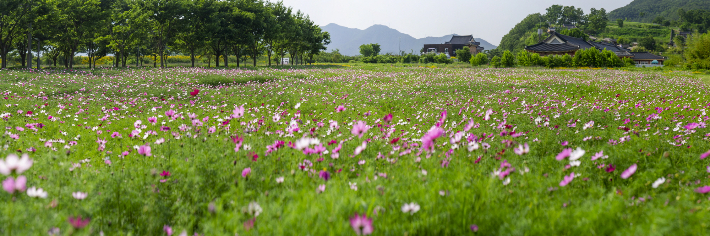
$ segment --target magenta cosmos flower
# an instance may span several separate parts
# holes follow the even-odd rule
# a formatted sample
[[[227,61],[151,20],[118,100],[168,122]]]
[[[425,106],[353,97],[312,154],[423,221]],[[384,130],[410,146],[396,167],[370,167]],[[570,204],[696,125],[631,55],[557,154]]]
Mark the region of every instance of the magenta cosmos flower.
[[[696,189],[695,188],[695,192],[703,194],[710,192],[710,186],[702,186],[704,187],[700,187]]]
[[[327,181],[331,178],[331,176],[329,172],[324,170],[319,172],[319,177]]]
[[[568,157],[569,157],[572,152],[572,149],[570,148],[566,148],[568,149],[565,149],[560,153],[556,156],[556,160],[560,161]]]
[[[139,147],[138,152],[140,154],[146,156],[152,156],[151,149],[151,147],[150,146],[146,144]]]
[[[374,230],[373,226],[372,225],[372,219],[367,218],[365,214],[360,215],[356,213],[351,219],[350,217],[350,223],[357,235],[371,235]]]
[[[575,175],[573,171],[569,176],[564,176],[564,178],[560,183],[559,185],[563,187],[567,185],[574,179],[574,175]]]
[[[708,150],[708,151],[700,155],[700,159],[704,159],[708,157],[709,155],[710,157],[710,150]]]
[[[242,172],[241,175],[245,178],[247,178],[251,173],[251,168],[247,167],[249,168],[245,168]]]
[[[81,216],[76,216],[78,217],[69,217],[68,222],[76,229],[80,229],[85,227],[89,224],[90,220],[90,218],[84,218],[83,220]]]

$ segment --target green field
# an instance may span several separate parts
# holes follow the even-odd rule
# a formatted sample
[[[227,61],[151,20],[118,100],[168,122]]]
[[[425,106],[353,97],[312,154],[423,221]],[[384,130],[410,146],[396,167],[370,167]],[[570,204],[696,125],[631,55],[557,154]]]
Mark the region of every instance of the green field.
[[[400,67],[389,65],[321,65],[317,67],[238,69],[168,68],[24,71],[0,70],[0,118],[5,130],[0,139],[0,173],[4,175],[0,201],[0,235],[17,235],[143,235],[355,235],[359,233],[379,235],[705,235],[710,231],[710,169],[707,157],[710,150],[707,109],[710,105],[709,76],[690,72],[606,70],[602,69],[576,70]],[[14,156],[29,158],[16,163]],[[44,190],[29,192],[30,186]]]

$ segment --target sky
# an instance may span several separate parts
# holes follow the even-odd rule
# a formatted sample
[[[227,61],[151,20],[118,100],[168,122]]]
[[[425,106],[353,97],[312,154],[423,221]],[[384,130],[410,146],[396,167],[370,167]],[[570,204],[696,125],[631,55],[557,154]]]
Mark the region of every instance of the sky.
[[[450,34],[466,35],[471,34],[477,38],[481,38],[497,46],[503,36],[518,23],[528,15],[535,13],[545,13],[546,8],[555,4],[582,8],[587,15],[591,8],[604,8],[608,12],[628,4],[633,0],[553,0],[385,0],[282,0],[285,6],[290,6],[295,10],[300,10],[306,14],[318,25],[324,26],[331,23],[351,28],[365,29],[375,24],[385,25],[416,38],[422,38],[430,36],[439,37]]]

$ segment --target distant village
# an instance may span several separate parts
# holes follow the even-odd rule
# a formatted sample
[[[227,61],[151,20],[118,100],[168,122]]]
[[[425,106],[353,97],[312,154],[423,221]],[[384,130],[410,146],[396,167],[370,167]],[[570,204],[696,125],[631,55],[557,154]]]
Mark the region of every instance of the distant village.
[[[595,48],[600,51],[605,49],[613,52],[620,58],[628,58],[634,61],[637,67],[641,67],[662,66],[666,58],[649,52],[631,52],[638,45],[637,41],[630,44],[617,44],[616,39],[607,38],[599,39],[592,36],[587,40],[558,33],[555,28],[549,28],[547,31],[548,36],[537,44],[525,46],[525,50],[531,53],[536,53],[541,56],[556,55],[568,55],[573,56],[579,50],[584,49]],[[424,44],[422,54],[430,53],[441,54],[445,54],[448,58],[456,57],[456,51],[468,47],[472,56],[485,51],[480,45],[480,43],[475,41],[473,35],[463,35],[461,36],[454,36],[448,41],[442,44]],[[692,32],[672,32],[670,40],[672,45],[675,37],[682,37],[687,38]],[[565,24],[562,26],[570,30],[577,27],[572,24]]]

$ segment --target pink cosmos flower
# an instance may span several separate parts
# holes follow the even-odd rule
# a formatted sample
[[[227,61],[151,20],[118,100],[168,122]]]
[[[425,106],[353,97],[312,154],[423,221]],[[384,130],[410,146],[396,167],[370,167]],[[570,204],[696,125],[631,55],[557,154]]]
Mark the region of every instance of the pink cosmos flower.
[[[248,167],[244,169],[243,170],[241,174],[243,178],[247,178],[251,173],[251,168]]]
[[[565,141],[561,142],[561,145],[564,146],[568,145],[568,141]]]
[[[163,230],[165,231],[168,236],[171,236],[173,234],[173,230],[170,226],[166,225],[165,224]]]
[[[323,185],[319,185],[319,186],[316,191],[317,193],[321,193],[325,191],[326,187],[326,186],[324,183]]]
[[[193,96],[193,97],[198,95],[200,91],[199,89],[194,89],[194,91],[189,93],[191,94],[189,95]]]
[[[171,175],[170,172],[164,170],[160,175],[160,176],[165,177],[167,177]]]
[[[364,134],[369,128],[366,123],[366,122],[361,121],[357,121],[357,123],[353,125],[351,132],[353,135],[357,135],[360,138],[362,138]]]
[[[328,181],[331,177],[330,173],[328,171],[322,170],[321,172],[320,170],[319,177],[325,180],[326,181]]]
[[[703,194],[710,192],[710,186],[702,186],[704,187],[700,187],[696,189],[695,188],[695,192]]]
[[[244,115],[245,109],[242,104],[242,106],[237,107],[233,110],[233,114],[230,116],[234,119],[238,119],[242,117]]]
[[[700,155],[700,159],[704,159],[708,157],[709,155],[710,157],[710,150],[708,150],[708,151]]]
[[[336,113],[342,112],[343,111],[347,109],[343,106],[341,105],[336,108]]]
[[[604,156],[603,151],[603,150],[599,152],[592,156],[591,159],[593,161],[598,159],[601,158],[605,159],[609,157],[608,156]]]
[[[367,218],[365,214],[360,215],[356,213],[353,217],[350,218],[350,223],[352,228],[353,228],[357,235],[369,235],[373,233],[374,229],[372,225],[372,219]]]
[[[519,145],[519,147],[518,148],[514,148],[514,153],[518,155],[522,155],[528,153],[530,151],[528,143],[523,144],[525,145]]]
[[[148,156],[152,156],[151,149],[151,147],[150,146],[146,144],[139,147],[138,152],[141,155]]]
[[[474,224],[470,226],[471,231],[476,232],[477,232],[479,228],[478,227],[476,224]]]
[[[623,179],[627,179],[632,175],[634,174],[637,169],[637,164],[634,164],[629,167],[629,168],[622,172],[621,177]]]
[[[15,191],[24,192],[26,188],[26,184],[27,180],[25,176],[20,176],[16,178],[18,179],[14,179],[11,176],[2,182],[3,188],[6,191],[11,194],[15,192]]]
[[[698,127],[700,125],[697,123],[690,123],[685,126],[683,127],[688,130],[692,130]]]
[[[82,219],[81,215],[76,217],[69,217],[68,220],[71,225],[76,229],[81,229],[87,226],[90,222],[90,218],[87,217],[87,218]]]
[[[568,149],[565,149],[556,156],[556,160],[560,161],[570,156],[573,150],[570,148],[566,148]]]
[[[569,176],[564,176],[564,178],[560,183],[559,185],[563,187],[567,185],[574,179],[574,175],[575,175],[573,171]]]
[[[173,118],[173,117],[176,113],[175,111],[171,109],[171,110],[166,111],[165,114],[167,117]]]
[[[438,127],[434,127],[434,128],[427,132],[421,139],[422,145],[422,149],[429,151],[432,151],[434,148],[434,142],[436,139],[444,134],[444,130],[442,128]]]

